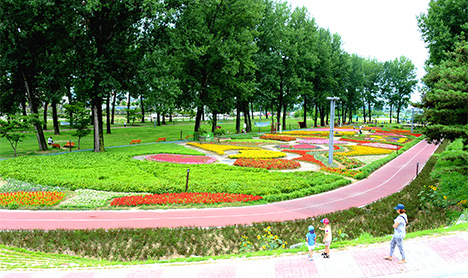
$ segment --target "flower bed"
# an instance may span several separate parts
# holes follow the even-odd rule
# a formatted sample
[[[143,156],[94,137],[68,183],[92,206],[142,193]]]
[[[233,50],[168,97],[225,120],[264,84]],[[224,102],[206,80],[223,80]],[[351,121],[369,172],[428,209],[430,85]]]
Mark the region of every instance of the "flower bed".
[[[204,203],[208,204],[219,203],[246,202],[261,200],[261,196],[241,194],[215,193],[166,193],[164,194],[141,195],[121,197],[113,199],[110,206],[129,206],[152,205],[179,204],[183,204]]]
[[[210,164],[216,161],[216,158],[208,156],[187,155],[169,154],[158,154],[154,155],[150,155],[145,157],[146,160],[158,161],[163,162],[168,162],[182,164]]]
[[[295,136],[313,136],[328,137],[329,135],[329,131],[311,131],[301,130],[298,130],[294,131],[286,131],[282,133],[287,134],[289,134]],[[352,136],[356,134],[356,132],[350,131],[345,131],[335,130],[334,136]]]
[[[372,147],[357,145],[349,145],[346,147],[350,150],[346,152],[336,153],[336,155],[355,156],[368,155],[372,155],[387,154],[392,152],[392,150],[385,149]]]
[[[255,149],[259,149],[257,148],[252,147],[234,146],[230,145],[210,144],[203,144],[191,142],[190,142],[186,144],[190,145],[206,150],[214,152],[218,154],[223,155],[225,151],[230,150],[240,150]]]
[[[362,143],[358,145],[360,145],[364,146],[380,148],[394,150],[398,150],[402,148],[402,146],[395,145],[382,143]]]
[[[19,206],[52,206],[58,203],[62,200],[65,195],[63,192],[27,192],[19,191],[21,192],[5,193],[0,193],[0,206],[6,206],[10,205],[15,204]]]
[[[327,172],[335,173],[350,177],[354,177],[362,172],[359,170],[351,170],[344,168],[346,169],[339,168],[335,168],[325,167],[320,169]]]
[[[260,137],[261,139],[274,140],[281,141],[285,141],[287,142],[296,140],[296,138],[295,137],[280,135],[265,134]]]
[[[361,161],[344,156],[337,155],[333,157],[335,160],[344,165],[345,169],[351,169],[363,166],[365,164],[361,162]]]
[[[370,143],[373,141],[367,140],[359,140],[355,139],[343,138],[338,139],[341,141],[353,142],[358,143]]]
[[[286,155],[285,153],[276,151],[260,150],[240,150],[239,153],[240,154],[232,155],[227,156],[230,158],[243,158],[262,159],[267,159],[285,157]]]
[[[313,155],[310,154],[309,155],[307,150],[285,150],[287,149],[281,151],[285,152],[289,152],[292,153],[299,154],[302,156],[300,157],[292,159],[294,160],[298,160],[302,161],[309,162],[319,165],[321,168],[326,167],[323,163],[322,161],[316,159]]]
[[[296,169],[300,167],[300,163],[294,161],[282,159],[248,159],[240,158],[240,159],[235,160],[234,165],[243,167],[262,168],[270,170],[271,169],[276,169],[280,170],[289,169]]]
[[[297,145],[281,145],[276,147],[281,148],[300,149],[316,149],[320,147],[314,145],[308,144],[299,144]]]

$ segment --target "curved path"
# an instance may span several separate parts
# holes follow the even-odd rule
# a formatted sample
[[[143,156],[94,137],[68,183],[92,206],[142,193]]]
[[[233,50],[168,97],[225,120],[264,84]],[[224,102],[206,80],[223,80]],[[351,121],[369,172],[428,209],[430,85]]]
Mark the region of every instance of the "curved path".
[[[264,205],[227,208],[165,210],[152,210],[144,211],[140,210],[114,211],[20,211],[0,210],[0,230],[9,229],[87,229],[104,228],[104,229],[129,227],[134,228],[176,227],[187,227],[191,226],[204,227],[212,227],[241,224],[249,224],[266,221],[281,221],[310,218],[326,213],[347,209],[351,207],[360,207],[399,191],[412,181],[416,174],[417,162],[420,170],[436,149],[436,145],[422,141],[376,171],[366,179],[335,190],[303,198]]]

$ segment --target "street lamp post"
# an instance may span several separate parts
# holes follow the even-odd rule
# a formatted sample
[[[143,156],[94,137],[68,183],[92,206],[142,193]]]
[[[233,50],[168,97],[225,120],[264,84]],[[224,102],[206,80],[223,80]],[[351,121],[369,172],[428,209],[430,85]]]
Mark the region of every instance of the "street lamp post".
[[[331,165],[333,162],[333,144],[334,130],[334,126],[335,106],[335,101],[339,100],[341,98],[337,97],[327,97],[326,99],[331,101],[330,106],[330,124],[329,143],[329,148],[328,165]]]

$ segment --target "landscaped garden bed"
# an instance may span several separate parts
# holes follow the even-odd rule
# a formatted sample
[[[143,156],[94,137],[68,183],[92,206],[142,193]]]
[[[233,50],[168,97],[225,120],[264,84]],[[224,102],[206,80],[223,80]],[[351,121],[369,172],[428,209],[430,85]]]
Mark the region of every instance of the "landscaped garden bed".
[[[303,241],[304,230],[310,225],[319,226],[319,220],[326,217],[332,221],[335,235],[332,247],[343,246],[345,239],[348,245],[361,242],[365,239],[371,243],[375,238],[393,234],[391,225],[395,216],[393,208],[397,203],[405,203],[409,217],[408,232],[412,232],[436,228],[446,225],[459,215],[464,206],[455,204],[457,213],[453,213],[453,207],[449,210],[436,200],[416,196],[429,190],[436,192],[443,190],[438,180],[433,179],[430,174],[436,163],[437,157],[433,156],[415,180],[401,191],[390,196],[361,208],[352,208],[348,210],[318,216],[312,219],[278,222],[257,223],[250,226],[233,226],[218,228],[178,228],[87,230],[73,231],[68,230],[34,231],[5,231],[0,234],[0,244],[49,253],[64,253],[83,257],[114,261],[151,261],[187,258],[195,256],[216,256],[227,255],[264,250],[265,244],[274,241],[268,241],[270,233],[272,240],[280,239],[282,244],[276,246],[282,251],[253,253],[258,255],[277,254],[288,252],[306,252],[306,247],[293,250],[283,250],[293,244]],[[442,159],[436,169],[444,169],[444,164],[453,154],[439,155]],[[93,244],[89,244],[89,238],[93,238]],[[245,249],[245,243],[249,245],[250,249]],[[444,147],[436,151],[441,153]],[[372,229],[363,229],[363,227],[372,227]],[[448,196],[453,199],[456,195]]]
[[[168,162],[182,164],[210,164],[216,162],[216,158],[208,156],[185,155],[171,154],[157,154],[155,155],[150,155],[145,157],[146,160],[164,162]]]

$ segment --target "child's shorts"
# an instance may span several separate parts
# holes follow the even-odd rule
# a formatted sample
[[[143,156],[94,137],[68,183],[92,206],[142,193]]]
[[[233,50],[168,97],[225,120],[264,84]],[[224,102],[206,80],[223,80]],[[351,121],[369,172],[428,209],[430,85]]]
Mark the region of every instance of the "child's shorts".
[[[330,246],[331,244],[331,240],[327,241],[325,241],[324,244],[326,246]]]
[[[309,251],[314,250],[315,246],[316,245],[311,245],[307,244],[307,245]]]

